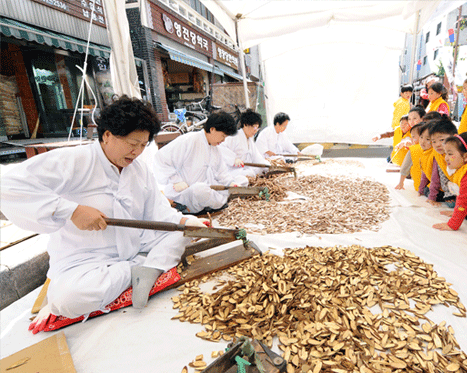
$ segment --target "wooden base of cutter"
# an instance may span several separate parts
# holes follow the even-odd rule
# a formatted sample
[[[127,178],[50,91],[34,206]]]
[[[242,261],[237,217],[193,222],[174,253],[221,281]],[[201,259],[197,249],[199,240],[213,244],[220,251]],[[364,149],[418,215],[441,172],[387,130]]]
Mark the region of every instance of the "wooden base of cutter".
[[[182,278],[176,283],[163,290],[175,288],[185,283],[204,276],[205,275],[228,268],[250,258],[259,253],[252,249],[245,249],[242,243],[215,254],[196,259],[184,269],[180,274]]]
[[[250,258],[259,252],[250,248],[246,249],[243,244],[240,243],[233,247],[215,254],[201,258],[197,258],[180,273],[181,279],[176,283],[162,290],[163,291],[179,287],[185,283],[204,276],[208,274],[228,268]],[[42,307],[46,304],[46,296],[50,280],[51,279],[47,279],[40,292],[35,302],[31,313],[38,313]],[[218,244],[226,243],[219,240]],[[204,251],[198,249],[197,252]],[[193,254],[191,251],[189,254]]]

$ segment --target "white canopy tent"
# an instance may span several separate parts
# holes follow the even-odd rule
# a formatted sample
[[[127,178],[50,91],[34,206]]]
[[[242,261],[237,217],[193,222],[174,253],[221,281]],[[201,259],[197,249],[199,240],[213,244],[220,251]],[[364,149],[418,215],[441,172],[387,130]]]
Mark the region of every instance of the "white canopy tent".
[[[126,11],[125,2],[117,0],[104,0],[104,7],[106,16],[108,35],[112,50],[110,60],[110,66],[113,90],[119,96],[124,94],[130,97],[141,98],[131,39],[128,21]]]
[[[202,0],[231,36],[235,36],[237,30],[240,49],[259,44],[262,56],[264,78],[266,86],[268,121],[270,125],[275,112],[283,111],[291,116],[289,135],[294,142],[334,142],[370,144],[372,135],[389,130],[392,118],[393,102],[397,100],[399,88],[399,57],[404,44],[404,35],[419,30],[442,1],[345,1],[261,0],[255,1],[233,0]]]

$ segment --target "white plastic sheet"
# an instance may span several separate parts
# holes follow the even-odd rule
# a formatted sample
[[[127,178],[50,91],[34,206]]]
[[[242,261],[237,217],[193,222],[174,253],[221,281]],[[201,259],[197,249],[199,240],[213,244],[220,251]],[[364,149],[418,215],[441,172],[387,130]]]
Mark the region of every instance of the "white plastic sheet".
[[[194,335],[203,328],[198,324],[181,323],[170,319],[178,313],[172,307],[171,297],[177,294],[176,289],[153,296],[144,310],[136,310],[130,307],[96,318],[63,329],[78,373],[130,372],[134,373],[157,372],[178,372],[198,355],[203,354],[207,362],[211,362],[211,351],[225,349],[227,342],[214,343],[201,340]],[[425,202],[425,197],[418,197],[409,179],[405,184],[406,189],[402,191],[393,190],[399,179],[399,174],[386,172],[386,162],[382,159],[358,159],[366,167],[336,166],[326,175],[353,174],[357,176],[370,177],[387,185],[391,195],[392,212],[390,217],[377,232],[367,231],[351,234],[301,236],[295,233],[258,236],[248,235],[263,250],[273,247],[278,254],[282,248],[310,245],[324,247],[338,245],[360,245],[367,247],[390,245],[410,250],[425,261],[433,264],[438,275],[445,278],[459,294],[460,300],[467,304],[467,289],[464,282],[467,277],[467,221],[455,232],[442,232],[430,228],[435,223],[446,221],[446,217],[439,215],[439,208],[433,208]],[[50,333],[31,334],[27,330],[32,305],[39,289],[1,311],[1,341],[0,349],[2,357],[6,356],[48,337]],[[467,319],[453,316],[454,308],[437,305],[425,315],[437,323],[444,320],[455,329],[456,337],[463,351],[467,351]],[[319,165],[310,169],[309,173],[321,173]]]

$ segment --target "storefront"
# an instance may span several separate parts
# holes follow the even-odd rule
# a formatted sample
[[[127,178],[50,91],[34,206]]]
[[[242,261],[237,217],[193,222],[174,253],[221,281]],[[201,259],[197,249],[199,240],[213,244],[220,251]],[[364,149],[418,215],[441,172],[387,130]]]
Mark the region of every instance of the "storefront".
[[[34,134],[40,137],[60,137],[68,135],[76,107],[78,106],[78,118],[84,115],[83,125],[91,123],[91,111],[110,102],[113,95],[109,67],[110,48],[108,42],[105,17],[102,0],[84,0],[79,2],[68,0],[49,2],[37,0],[17,0],[0,18],[1,53],[0,70],[0,88],[2,96],[0,103],[0,136],[16,139],[29,138]],[[144,82],[144,62],[138,59],[137,66],[141,82]],[[91,14],[94,14],[89,47],[86,40],[88,33]],[[73,122],[74,134],[78,132],[79,120]],[[82,70],[86,62],[87,67],[84,75]],[[94,13],[90,12],[94,6]]]
[[[159,93],[162,98],[162,109],[165,114],[163,120],[167,120],[169,114],[176,108],[184,107],[191,103],[200,101],[211,92],[213,84],[227,82],[235,82],[242,78],[238,71],[238,53],[219,43],[207,32],[198,27],[194,27],[199,21],[190,22],[163,4],[151,2],[151,13],[153,28],[153,45],[156,64],[160,66],[163,82],[160,86]]]

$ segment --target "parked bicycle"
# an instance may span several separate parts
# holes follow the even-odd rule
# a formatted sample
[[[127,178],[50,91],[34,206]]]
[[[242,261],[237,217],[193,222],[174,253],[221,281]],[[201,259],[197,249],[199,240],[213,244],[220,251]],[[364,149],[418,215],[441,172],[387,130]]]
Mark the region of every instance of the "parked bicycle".
[[[207,120],[207,116],[205,115],[194,114],[189,112],[185,108],[181,109],[174,109],[174,113],[178,116],[175,122],[168,123],[161,126],[161,132],[178,132],[182,134],[193,131],[198,131],[202,129],[206,120]],[[187,118],[187,114],[190,116]]]
[[[222,108],[211,104],[211,96],[208,95],[200,101],[192,103],[183,108],[183,104],[181,102],[174,105],[179,107],[173,110],[177,117],[175,123],[167,123],[161,127],[161,131],[170,132],[178,132],[181,134],[193,131],[198,131],[202,129],[209,115],[215,111]]]

